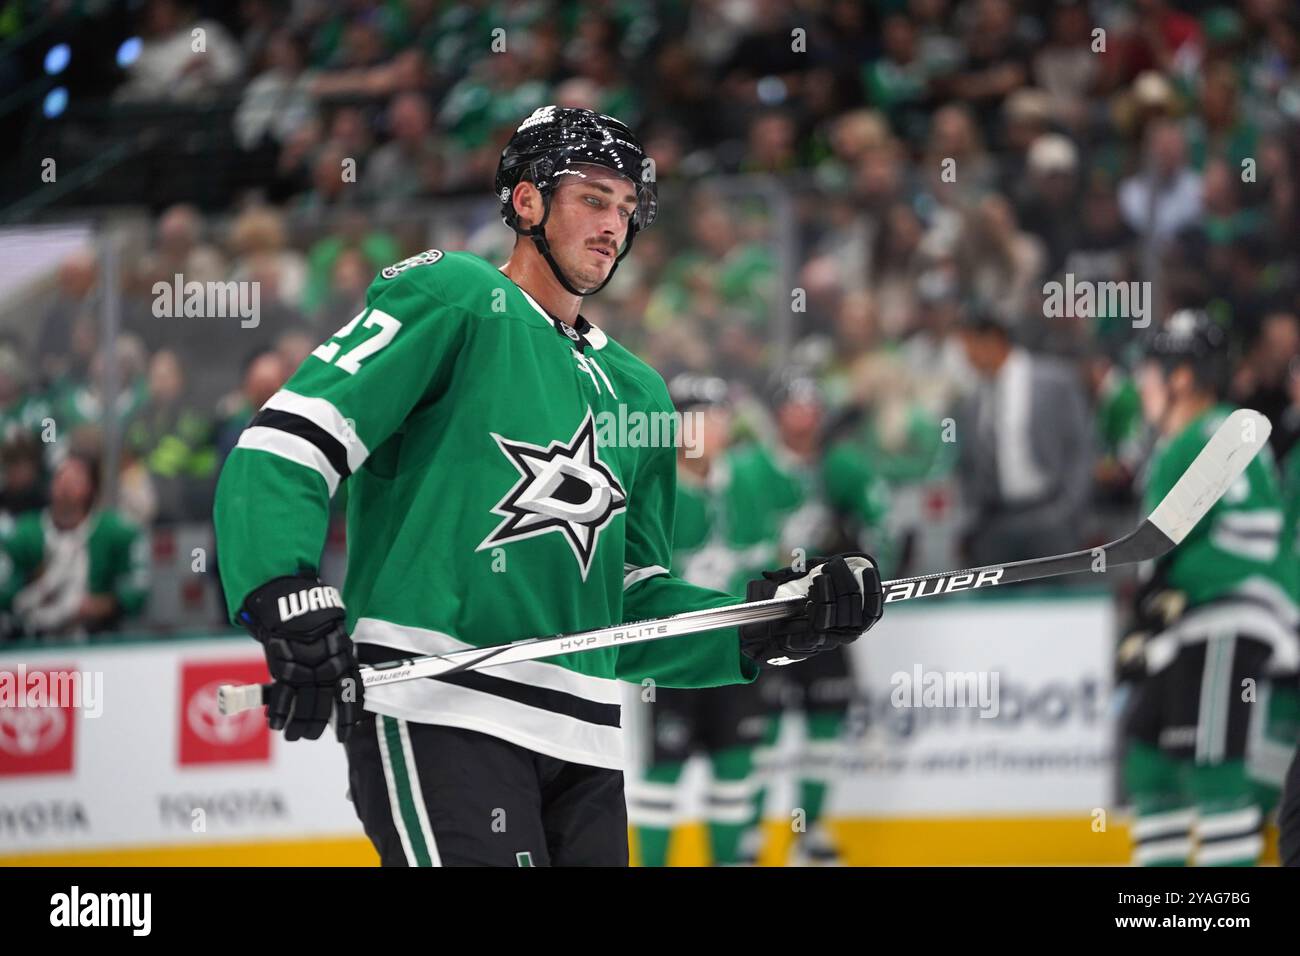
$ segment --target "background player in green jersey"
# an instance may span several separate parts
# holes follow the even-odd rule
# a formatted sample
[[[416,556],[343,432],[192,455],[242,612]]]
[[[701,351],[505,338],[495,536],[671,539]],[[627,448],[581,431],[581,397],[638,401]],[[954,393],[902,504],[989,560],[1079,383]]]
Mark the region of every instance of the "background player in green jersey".
[[[646,768],[629,797],[629,814],[636,828],[641,865],[665,866],[672,827],[680,820],[681,777],[688,758],[702,753],[710,763],[704,810],[713,864],[756,863],[763,796],[755,759],[757,749],[771,740],[773,702],[763,699],[766,690],[779,690],[780,684],[769,676],[752,683],[695,690],[654,689],[650,713]],[[694,584],[742,594],[749,579],[781,560],[778,539],[782,489],[771,486],[772,469],[746,450],[729,448],[732,415],[724,380],[682,373],[669,384],[676,409],[702,423],[699,449],[679,449],[676,517],[671,571]]]
[[[1245,769],[1249,742],[1265,719],[1264,692],[1271,678],[1296,672],[1296,560],[1282,540],[1284,518],[1275,465],[1267,446],[1177,548],[1158,561],[1138,594],[1135,633],[1122,645],[1121,654],[1138,680],[1125,717],[1127,744],[1123,778],[1136,809],[1134,860],[1143,865],[1251,865],[1260,854],[1262,815],[1257,793]],[[1145,482],[1147,510],[1166,495],[1232,408],[1220,402],[1227,366],[1224,333],[1202,312],[1180,311],[1155,336],[1137,378],[1145,416],[1161,435]]]
[[[580,315],[583,297],[601,290],[658,210],[652,162],[624,123],[592,111],[546,106],[526,117],[503,150],[494,183],[504,222],[519,236],[508,262],[499,269],[470,253],[430,250],[382,270],[368,291],[364,310],[317,349],[249,424],[222,470],[214,514],[229,612],[263,643],[274,684],[268,706],[271,725],[291,739],[320,737],[332,710],[348,751],[350,797],[384,864],[624,864],[628,860],[619,679],[668,687],[705,687],[750,681],[762,665],[800,662],[855,639],[880,617],[880,578],[871,559],[857,554],[764,578],[757,591],[807,596],[804,613],[777,622],[512,664],[425,680],[360,688],[358,666],[735,604],[736,596],[689,583],[670,573],[677,464],[672,440],[651,428],[620,435],[621,422],[672,419],[668,392],[659,374]],[[316,577],[331,499],[346,480],[348,571],[342,597]]]
[[[703,456],[679,455],[677,524],[674,539],[674,572],[697,584],[739,592],[761,567],[783,560],[796,563],[812,554],[861,549],[869,536],[877,546],[887,495],[854,443],[840,442],[822,456],[823,410],[817,386],[808,378],[795,374],[776,390],[777,434],[773,448],[754,440],[726,448],[730,419],[722,380],[683,374],[671,384],[678,409],[702,414],[710,425]],[[714,864],[751,863],[758,857],[766,769],[756,765],[756,756],[771,754],[779,733],[782,707],[801,713],[803,733],[795,748],[796,805],[801,812],[796,861],[825,864],[839,858],[821,821],[854,682],[844,651],[832,651],[794,668],[767,675],[753,685],[690,691],[657,690],[653,709],[650,760],[631,803],[643,864],[664,865],[672,824],[678,819],[679,779],[691,753],[704,753],[711,763],[705,810]]]
[[[753,450],[767,472],[771,496],[780,506],[779,546],[787,561],[812,555],[871,550],[885,575],[893,565],[892,550],[883,530],[889,493],[858,444],[844,438],[827,443],[824,401],[816,382],[796,372],[788,376],[773,394],[777,431],[774,451]],[[823,821],[843,743],[842,735],[855,684],[847,652],[840,648],[778,675],[784,686],[778,696],[785,714],[801,713],[803,732],[795,747],[795,808],[800,811],[792,862],[801,865],[827,865],[839,862],[839,853]]]

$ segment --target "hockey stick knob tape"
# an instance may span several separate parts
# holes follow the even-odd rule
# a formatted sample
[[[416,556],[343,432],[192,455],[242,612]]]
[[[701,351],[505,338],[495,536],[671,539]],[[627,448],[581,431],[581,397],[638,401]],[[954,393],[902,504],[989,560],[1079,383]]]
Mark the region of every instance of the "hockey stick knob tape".
[[[218,709],[221,714],[228,716],[261,707],[266,704],[271,684],[227,685],[218,688]]]

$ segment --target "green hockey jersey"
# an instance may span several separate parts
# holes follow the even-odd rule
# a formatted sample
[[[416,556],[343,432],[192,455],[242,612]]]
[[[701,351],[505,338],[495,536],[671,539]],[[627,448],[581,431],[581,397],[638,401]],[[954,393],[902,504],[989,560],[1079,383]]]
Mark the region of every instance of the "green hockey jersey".
[[[883,575],[892,567],[891,549],[883,527],[888,504],[888,489],[869,464],[864,451],[853,442],[839,441],[829,446],[819,460],[809,464],[780,446],[771,454],[759,448],[752,449],[755,470],[765,474],[764,495],[779,515],[778,541],[783,565],[788,565],[801,554],[805,558],[862,548],[872,555]]]
[[[704,481],[683,470],[679,474],[676,520],[671,571],[687,581],[744,596],[747,582],[760,576],[762,571],[789,564],[789,557],[780,550],[781,514],[795,504],[788,485],[772,466],[766,453],[756,446],[743,446],[730,449],[714,463]]]
[[[655,424],[671,421],[672,405],[659,375],[584,319],[573,328],[558,322],[498,269],[470,253],[431,250],[382,271],[368,290],[365,310],[319,347],[248,425],[221,472],[214,511],[222,577],[233,619],[250,591],[277,576],[316,569],[325,537],[330,498],[346,479],[348,568],[343,590],[349,628],[363,661],[458,650],[738,603],[735,596],[689,584],[669,573],[676,483],[675,440]],[[622,766],[619,681],[651,679],[666,687],[705,687],[752,680],[758,671],[742,654],[733,629],[367,689],[366,709],[389,716],[480,731],[558,758],[598,766]]]
[[[1153,659],[1153,670],[1178,641],[1202,640],[1215,635],[1249,635],[1273,645],[1275,666],[1293,667],[1300,662],[1295,636],[1297,618],[1295,575],[1300,572],[1288,542],[1283,541],[1285,518],[1274,459],[1267,443],[1243,473],[1175,549],[1157,561],[1156,572],[1164,575],[1169,586],[1186,594],[1189,608],[1171,630],[1157,639]],[[1147,480],[1145,510],[1148,514],[1165,497],[1233,408],[1222,404],[1201,415],[1178,434],[1157,447]]]
[[[870,536],[876,548],[886,505],[886,490],[854,447],[834,447],[817,466],[809,466],[783,450],[771,451],[754,441],[735,446],[715,462],[706,480],[695,479],[687,470],[679,473],[672,573],[695,583],[743,596],[748,581],[758,577],[763,570],[791,565],[801,549],[806,558],[833,552],[841,536],[836,522],[849,522],[854,546],[860,545],[862,536]]]

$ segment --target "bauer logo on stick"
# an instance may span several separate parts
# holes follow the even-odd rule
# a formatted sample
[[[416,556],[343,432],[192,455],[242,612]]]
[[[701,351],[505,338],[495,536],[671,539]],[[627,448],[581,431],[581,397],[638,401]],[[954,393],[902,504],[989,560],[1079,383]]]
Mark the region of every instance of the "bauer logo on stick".
[[[992,568],[978,571],[911,579],[886,584],[886,592],[885,603],[1000,584],[1004,572],[1004,568]]]

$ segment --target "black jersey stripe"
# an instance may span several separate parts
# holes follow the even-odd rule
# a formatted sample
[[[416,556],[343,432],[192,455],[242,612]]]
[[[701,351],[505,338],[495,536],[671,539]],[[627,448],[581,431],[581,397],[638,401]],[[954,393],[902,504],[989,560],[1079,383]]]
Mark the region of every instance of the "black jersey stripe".
[[[425,679],[443,682],[496,696],[596,725],[621,727],[621,705],[596,702],[564,691],[508,680],[478,671],[468,671],[454,674],[434,676]],[[360,643],[356,645],[359,663],[372,665],[410,657],[410,653],[372,644]]]
[[[341,480],[351,475],[346,449],[342,443],[327,431],[304,416],[278,409],[270,409],[264,408],[253,418],[248,427],[267,427],[282,431],[302,438],[318,448],[338,474]]]
[[[1263,824],[1262,820],[1255,825],[1219,834],[1208,835],[1198,834],[1199,843],[1203,846],[1232,842],[1257,836],[1261,834]]]
[[[463,672],[454,675],[428,678],[432,680],[439,680],[466,688],[491,694],[596,725],[621,727],[621,706],[616,704],[606,704],[595,702],[559,690],[514,682],[479,672]]]

